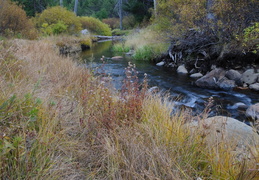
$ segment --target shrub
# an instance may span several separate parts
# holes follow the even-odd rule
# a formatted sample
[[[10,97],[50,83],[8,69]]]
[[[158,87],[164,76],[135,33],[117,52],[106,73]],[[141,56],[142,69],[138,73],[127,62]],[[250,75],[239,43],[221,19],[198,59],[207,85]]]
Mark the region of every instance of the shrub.
[[[244,40],[245,46],[256,46],[256,51],[259,50],[259,22],[255,22],[253,26],[248,27],[244,29]]]
[[[66,9],[59,6],[55,6],[57,7],[52,7],[45,10],[35,18],[36,27],[40,29],[42,33],[47,34],[58,34],[66,32],[71,33],[75,33],[81,30],[81,24],[79,20],[73,12],[66,10]]]
[[[19,6],[9,1],[0,1],[0,33],[6,36],[21,35],[30,39],[34,39],[37,37],[37,33],[34,27],[32,22],[28,19],[24,10]]]
[[[124,29],[131,29],[135,27],[138,23],[135,19],[134,16],[130,15],[132,16],[127,16],[123,18],[123,25]]]
[[[111,29],[114,29],[119,28],[119,18],[106,18],[108,19],[103,19],[102,22],[109,25]]]
[[[81,17],[80,19],[82,26],[84,29],[88,29],[91,33],[101,35],[107,36],[111,36],[112,35],[111,30],[108,25],[95,18],[91,17],[89,17],[83,16],[85,17]]]

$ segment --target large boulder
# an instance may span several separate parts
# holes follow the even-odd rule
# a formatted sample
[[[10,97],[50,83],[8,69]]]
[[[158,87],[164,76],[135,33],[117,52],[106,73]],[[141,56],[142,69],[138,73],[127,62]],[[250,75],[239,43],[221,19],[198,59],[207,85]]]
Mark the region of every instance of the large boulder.
[[[224,77],[217,82],[217,83],[220,89],[228,91],[229,90],[234,89],[232,88],[236,87],[236,84],[234,80],[230,80],[225,77]]]
[[[240,73],[236,70],[230,69],[232,70],[227,71],[225,76],[230,80],[234,80],[237,85],[241,86],[242,85],[242,81],[241,80],[242,76],[241,73]]]
[[[182,74],[188,74],[188,72],[186,68],[185,69],[185,65],[180,65],[177,69],[177,73]]]
[[[247,84],[249,84],[249,85],[254,83],[256,82],[258,77],[258,73],[257,72],[256,74],[254,69],[249,69],[245,71],[242,75],[242,81]]]
[[[259,83],[254,83],[256,84],[251,84],[249,87],[250,89],[255,91],[259,91]]]
[[[233,118],[222,116],[217,116],[209,118],[199,121],[192,122],[186,125],[189,127],[192,133],[200,133],[205,139],[206,143],[207,143],[212,146],[221,143],[219,142],[230,144],[235,149],[233,150],[239,153],[246,153],[246,150],[242,148],[244,147],[248,148],[253,147],[255,147],[259,145],[259,136],[252,127],[249,126]]]
[[[207,74],[196,81],[195,84],[200,87],[214,89],[220,89],[220,87],[218,83],[218,81],[222,79],[222,77],[223,79],[226,73],[226,71],[220,68],[217,68],[213,70]]]
[[[249,106],[249,107],[246,111],[246,116],[252,118],[254,120],[259,120],[259,103],[256,103],[256,104]]]

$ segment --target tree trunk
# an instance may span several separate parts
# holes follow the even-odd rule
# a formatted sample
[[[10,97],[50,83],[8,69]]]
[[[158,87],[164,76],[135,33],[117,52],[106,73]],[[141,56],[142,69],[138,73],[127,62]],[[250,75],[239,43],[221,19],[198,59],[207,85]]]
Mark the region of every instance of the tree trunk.
[[[63,7],[63,0],[60,0],[60,6]]]
[[[157,1],[156,0],[152,1],[154,2],[154,14],[156,18],[157,16]]]
[[[124,29],[123,28],[122,19],[123,21],[123,15],[122,4],[122,0],[119,0],[119,11],[120,25],[120,30]]]
[[[78,4],[78,0],[75,0],[74,12],[77,16]]]

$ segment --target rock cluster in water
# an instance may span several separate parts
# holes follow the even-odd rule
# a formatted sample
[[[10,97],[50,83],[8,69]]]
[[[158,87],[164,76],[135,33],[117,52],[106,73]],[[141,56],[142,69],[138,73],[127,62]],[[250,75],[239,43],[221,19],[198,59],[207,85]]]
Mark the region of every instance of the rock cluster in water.
[[[221,68],[216,68],[197,80],[195,83],[197,86],[205,88],[216,89],[227,90],[231,90],[236,87],[246,88],[250,88],[252,90],[259,91],[259,69],[249,69],[242,73],[236,70],[231,69],[227,71]]]

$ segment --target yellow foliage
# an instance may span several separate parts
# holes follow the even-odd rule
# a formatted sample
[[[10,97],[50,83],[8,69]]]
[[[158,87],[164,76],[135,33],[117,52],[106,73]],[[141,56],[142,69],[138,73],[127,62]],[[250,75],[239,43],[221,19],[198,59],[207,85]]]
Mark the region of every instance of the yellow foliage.
[[[55,6],[55,7],[48,8],[45,10],[40,14],[39,13],[35,19],[35,21],[36,27],[40,29],[40,28],[45,27],[47,28],[52,25],[56,25],[61,22],[66,26],[67,26],[67,32],[70,33],[75,33],[81,30],[81,24],[79,20],[73,12],[66,10],[66,9],[59,6]]]
[[[101,21],[100,20],[93,17],[88,17],[84,16],[86,17],[81,17],[80,20],[82,24],[82,26],[84,29],[88,29],[91,32],[98,35],[111,36],[111,30],[108,24],[106,24]]]

